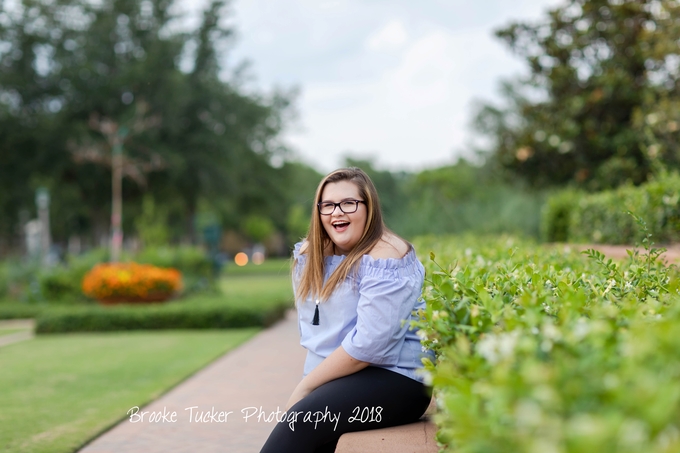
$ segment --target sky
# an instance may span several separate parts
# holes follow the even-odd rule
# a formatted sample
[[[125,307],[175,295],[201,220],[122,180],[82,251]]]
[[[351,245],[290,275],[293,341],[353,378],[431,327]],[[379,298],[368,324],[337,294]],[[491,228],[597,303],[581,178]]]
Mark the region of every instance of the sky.
[[[284,89],[299,88],[295,105],[298,117],[285,131],[283,139],[299,159],[325,173],[342,165],[346,156],[371,159],[379,169],[414,171],[454,163],[459,156],[470,155],[470,144],[478,139],[470,127],[475,101],[498,102],[500,81],[526,72],[526,66],[492,32],[516,20],[534,21],[544,16],[547,9],[563,2],[554,0],[232,0],[230,22],[237,30],[237,39],[226,63],[232,66],[245,59],[250,62],[250,88],[268,93],[276,87]]]

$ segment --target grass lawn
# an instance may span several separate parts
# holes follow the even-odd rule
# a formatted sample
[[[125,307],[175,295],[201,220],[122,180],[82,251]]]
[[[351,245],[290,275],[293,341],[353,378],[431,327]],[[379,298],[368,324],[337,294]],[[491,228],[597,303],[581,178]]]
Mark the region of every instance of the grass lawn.
[[[0,347],[0,452],[65,453],[74,451],[106,429],[124,418],[128,409],[133,406],[141,406],[153,400],[230,349],[251,337],[258,329],[235,329],[231,330],[143,331],[129,331],[117,333],[59,334],[40,335],[35,339]],[[268,267],[254,267],[238,274],[226,272],[219,282],[220,293],[197,294],[170,303],[175,304],[226,304],[242,306],[266,306],[292,300],[292,291],[287,260],[270,260]]]
[[[223,275],[228,277],[232,276],[253,275],[263,275],[267,274],[271,275],[290,276],[291,262],[290,258],[268,258],[263,263],[256,265],[250,262],[244,266],[238,266],[232,262],[228,263],[223,270]]]
[[[259,274],[232,276],[227,275],[219,280],[219,288],[222,295],[220,296],[225,303],[246,306],[269,304],[275,301],[290,301],[290,306],[293,307],[293,296],[291,278],[288,272],[281,275],[263,275]]]
[[[58,453],[75,451],[87,441],[125,417],[128,409],[133,406],[140,406],[156,398],[224,353],[252,336],[257,329],[236,329],[217,331],[177,331],[47,335],[0,348],[0,452]]]

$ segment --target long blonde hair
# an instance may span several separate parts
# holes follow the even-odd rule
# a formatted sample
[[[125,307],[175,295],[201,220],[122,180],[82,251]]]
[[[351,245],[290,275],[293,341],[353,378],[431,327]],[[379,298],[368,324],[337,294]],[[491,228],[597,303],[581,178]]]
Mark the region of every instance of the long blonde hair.
[[[327,300],[339,284],[345,280],[351,271],[355,270],[362,256],[370,252],[373,247],[380,241],[387,229],[384,223],[377,192],[374,185],[368,175],[361,169],[354,167],[335,170],[322,179],[317,189],[312,210],[309,230],[306,238],[307,242],[307,262],[303,270],[296,292],[296,300],[305,301],[309,295],[313,295],[321,301]],[[363,233],[358,242],[324,284],[324,250],[330,246],[331,240],[322,224],[317,206],[321,199],[324,188],[328,184],[347,180],[358,186],[360,197],[364,200],[367,211],[367,219]]]

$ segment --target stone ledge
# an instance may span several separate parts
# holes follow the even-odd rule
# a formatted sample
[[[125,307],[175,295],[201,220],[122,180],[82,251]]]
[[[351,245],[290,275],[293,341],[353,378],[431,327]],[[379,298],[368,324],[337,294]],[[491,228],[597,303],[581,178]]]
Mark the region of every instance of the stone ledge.
[[[344,434],[340,438],[335,453],[437,453],[439,449],[435,440],[436,427],[431,421],[426,420],[400,426]]]

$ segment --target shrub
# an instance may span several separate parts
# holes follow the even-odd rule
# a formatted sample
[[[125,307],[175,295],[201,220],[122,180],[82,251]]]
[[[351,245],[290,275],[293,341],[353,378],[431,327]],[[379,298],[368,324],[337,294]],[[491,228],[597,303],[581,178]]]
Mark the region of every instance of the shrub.
[[[45,311],[36,318],[36,333],[88,332],[101,331],[149,330],[170,329],[203,329],[249,327],[270,325],[282,317],[288,307],[288,303],[273,304],[267,307],[250,307],[228,306],[223,303],[207,304],[191,304],[182,302],[158,306],[139,306],[121,305],[113,307],[61,307]]]
[[[0,298],[4,298],[26,302],[34,302],[44,300],[40,291],[39,274],[40,276],[40,263],[36,260],[8,259],[0,263]]]
[[[171,247],[147,247],[135,256],[135,261],[139,263],[149,264],[160,267],[178,269],[182,274],[185,294],[211,288],[215,276],[213,272],[213,263],[207,253],[198,247],[187,246]]]
[[[629,211],[646,220],[655,239],[663,243],[680,242],[680,175],[676,174],[664,174],[638,187],[623,186],[613,190],[590,194],[580,194],[571,190],[559,192],[549,197],[543,209],[542,226],[542,237],[549,242],[631,244],[643,239],[634,219],[626,213]]]
[[[164,300],[180,290],[182,286],[181,273],[175,269],[165,269],[149,265],[133,263],[111,263],[109,264],[98,264],[85,276],[82,283],[83,293],[89,297],[102,301],[110,300],[145,301]]]
[[[448,452],[491,453],[512,451],[577,453],[608,451],[646,453],[680,451],[680,392],[677,385],[680,376],[680,285],[680,273],[658,262],[658,251],[648,250],[643,256],[632,252],[629,261],[617,264],[592,249],[586,258],[565,248],[546,248],[511,238],[467,238],[421,239],[415,243],[419,251],[438,250],[426,264],[427,280],[423,295],[428,305],[419,324],[424,345],[437,352],[437,364],[428,364],[436,391],[438,436]]]
[[[0,303],[0,319],[21,319],[34,318],[49,307],[46,303],[32,303],[30,304],[26,303],[6,302],[4,303]]]
[[[567,242],[571,236],[569,231],[573,210],[578,203],[582,194],[572,189],[566,189],[549,196],[544,205],[541,212],[541,238],[547,242]]]
[[[630,211],[649,220],[649,213],[648,198],[644,187],[623,186],[613,191],[601,192],[582,197],[575,207],[570,228],[570,241],[584,243],[632,244],[641,240],[642,238],[636,225],[635,219],[627,213]]]
[[[41,297],[50,302],[69,303],[82,303],[88,300],[82,291],[81,286],[82,281],[88,270],[64,266],[60,266],[41,272],[39,278]]]

